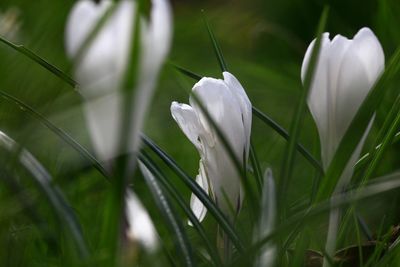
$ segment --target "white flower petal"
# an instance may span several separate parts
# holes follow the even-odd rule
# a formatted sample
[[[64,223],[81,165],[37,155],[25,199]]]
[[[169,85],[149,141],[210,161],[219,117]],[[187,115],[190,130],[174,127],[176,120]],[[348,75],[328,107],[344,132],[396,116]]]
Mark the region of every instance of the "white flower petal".
[[[383,71],[385,62],[384,53],[380,43],[373,32],[368,28],[363,28],[354,36],[354,40],[352,45],[356,47],[355,51],[362,62],[365,68],[369,82],[372,85],[381,74]]]
[[[237,98],[237,100],[240,104],[240,108],[242,113],[242,118],[246,139],[247,144],[251,144],[250,143],[250,138],[252,119],[252,105],[244,89],[238,80],[232,74],[228,72],[224,72],[223,74],[225,82],[233,94],[233,96]],[[249,149],[249,145],[245,148],[246,150],[246,158],[248,157]]]
[[[128,64],[131,58],[131,46],[134,42],[132,34],[133,32],[137,5],[135,0],[122,0],[115,3],[109,0],[103,0],[98,4],[88,0],[81,0],[75,4],[68,19],[66,31],[66,46],[69,56],[75,60],[74,76],[80,85],[81,92],[86,101],[85,109],[95,149],[103,160],[110,159],[120,153],[126,153],[138,150],[140,141],[139,133],[143,126],[144,120],[156,83],[158,74],[170,46],[172,22],[168,0],[153,0],[150,18],[150,22],[141,17],[141,48],[140,52],[137,88],[133,97],[133,104],[134,108],[131,116],[132,120],[130,124],[125,126],[130,135],[125,151],[117,151],[118,140],[120,136],[121,104],[116,95],[122,84]],[[106,12],[114,4],[113,12],[107,19],[80,59],[75,58],[81,46]],[[99,105],[100,101],[103,106],[103,111]],[[107,98],[112,100],[107,102]]]
[[[337,120],[337,104],[339,91],[338,88],[338,81],[340,72],[343,64],[343,60],[351,44],[352,41],[340,35],[334,37],[331,43],[323,53],[326,58],[327,76],[328,83],[326,89],[326,106],[325,108],[326,114],[324,114],[326,122],[321,122],[317,123],[322,140],[326,140],[321,144],[322,150],[322,156],[323,166],[327,168],[336,151],[338,143],[337,124],[336,126]],[[323,91],[319,88],[312,88],[316,91]],[[317,99],[313,99],[314,105],[319,101]]]
[[[97,4],[91,0],[79,0],[74,6],[69,15],[65,36],[66,42],[66,48],[67,52],[70,57],[75,57],[79,49],[87,37],[89,33],[93,30],[97,22],[112,4],[112,1],[108,0],[104,0]]]
[[[103,161],[105,161],[118,155],[118,142],[120,134],[121,122],[120,113],[121,97],[118,93],[110,94],[84,102],[84,110],[89,128],[94,149],[99,158]]]
[[[328,127],[329,115],[328,108],[329,102],[328,100],[329,96],[328,85],[327,62],[329,55],[328,51],[330,46],[329,33],[324,33],[322,37],[319,58],[314,71],[313,82],[312,82],[308,98],[308,105],[311,113],[316,123],[320,136],[322,140],[328,140]],[[305,76],[310,59],[313,48],[314,48],[315,40],[313,40],[309,46],[307,50],[302,64],[301,76],[304,83]],[[321,143],[321,146],[327,145],[325,143]]]
[[[172,31],[172,20],[171,9],[168,1],[164,0],[152,0],[152,8],[150,18],[149,33],[152,37],[152,42],[153,48],[151,52],[156,53],[155,57],[158,57],[158,65],[160,65],[167,54],[169,50],[171,41]]]
[[[302,63],[301,72],[301,78],[304,83],[304,81],[305,77],[309,63],[316,40],[315,38],[310,44],[307,49]],[[320,62],[322,58],[321,53],[322,52],[326,50],[330,45],[329,33],[327,32],[326,32],[322,34],[322,36],[320,50],[319,62],[318,63],[316,69],[323,67],[323,62]],[[316,75],[314,75],[314,80],[316,77]]]
[[[207,211],[207,209],[206,208],[200,200],[192,193],[190,201],[190,206],[194,214],[198,219],[201,223],[206,215]],[[203,165],[200,160],[200,168],[199,173],[196,177],[196,181],[201,188],[208,194],[209,192],[209,187],[207,179],[204,172]],[[192,227],[193,225],[189,220],[188,224]]]
[[[172,34],[172,20],[171,9],[168,0],[152,0],[152,6],[149,21],[143,20],[141,33],[142,50],[143,54],[141,62],[142,62],[142,71],[140,77],[142,81],[145,81],[152,77],[155,77],[159,71],[170,47]],[[156,79],[152,82],[155,83]]]
[[[233,94],[224,81],[218,79],[208,78],[202,78],[193,88],[193,92],[219,128],[228,142],[232,147],[238,160],[242,162],[244,150],[247,141],[243,127],[242,114],[240,104],[237,99]],[[213,147],[215,142],[216,135],[214,130],[207,118],[195,101],[191,96],[190,101],[191,105],[198,115],[201,123],[207,132],[214,136],[214,138],[207,139],[208,146]]]
[[[138,129],[141,129],[144,123],[145,116],[154,93],[159,73],[170,47],[172,32],[172,18],[169,3],[167,0],[152,0],[152,4],[150,16],[150,20],[148,21],[144,19],[141,22],[141,44],[140,67],[138,78],[137,90],[134,96],[134,107],[132,117],[131,129],[137,130],[132,135],[128,145],[130,151],[136,151],[139,149],[140,141],[140,137]]]
[[[362,62],[357,55],[358,46],[353,45],[352,43],[343,60],[338,79],[335,114],[336,120],[336,129],[334,129],[336,133],[335,139],[335,147],[337,147],[346,131],[372,86],[372,85],[367,76],[368,76],[366,69]]]
[[[128,224],[127,233],[128,238],[135,242],[138,242],[146,248],[147,250],[152,251],[156,250],[158,246],[158,242],[157,233],[154,226],[152,221],[146,210],[143,206],[140,201],[132,191],[128,190],[126,196],[126,212]]]
[[[192,107],[186,104],[181,104],[176,102],[172,102],[171,107],[171,112],[172,116],[188,139],[192,142],[199,151],[201,150],[201,146],[200,137],[204,132],[203,126],[201,125],[198,117],[196,112],[194,111]]]
[[[134,1],[124,0],[116,4],[118,5],[96,36],[91,42],[81,59],[77,59],[77,64],[75,67],[75,77],[81,86],[81,92],[87,98],[96,97],[107,93],[118,88],[120,86],[129,57],[133,18],[135,7]],[[99,5],[86,3],[90,1],[78,2],[74,8],[68,20],[66,35],[66,45],[72,57],[76,53],[105,13],[112,5],[112,1],[102,1]]]
[[[308,100],[310,110],[316,122],[321,141],[322,159],[324,168],[327,168],[343,136],[364,99],[382,71],[384,67],[384,58],[383,51],[378,41],[373,33],[367,28],[362,28],[355,36],[352,41],[342,36],[338,35],[330,42],[327,32],[323,36],[320,54],[314,78]],[[302,78],[304,81],[305,69],[309,62],[311,53],[315,40],[310,45],[307,51],[303,62],[302,71]]]
[[[218,79],[208,78],[202,78],[193,88],[193,92],[219,128],[234,152],[234,154],[241,163],[245,156],[246,149],[249,145],[249,141],[244,128],[241,106],[236,94],[235,90],[231,90],[226,82]],[[215,200],[222,211],[233,219],[242,201],[240,192],[241,188],[240,176],[230,156],[222,142],[218,140],[216,133],[198,105],[191,96],[190,102],[194,110],[199,114],[200,122],[212,138],[203,140],[205,146],[203,159],[207,175],[213,190]]]
[[[206,115],[207,113],[220,131],[236,157],[242,163],[247,161],[250,138],[252,105],[245,94],[243,88],[232,74],[224,72],[224,80],[209,78],[205,77],[195,84],[192,90],[193,95],[189,99],[191,106],[172,103],[171,110],[174,118],[187,136],[197,147],[201,155],[200,168],[200,173],[197,179],[198,183],[208,184],[210,193],[219,208],[231,219],[235,217],[240,209],[243,198],[240,175],[231,157],[222,141]],[[192,196],[191,205],[196,215],[202,218],[206,210],[196,197]],[[191,111],[183,117],[182,110]]]
[[[240,210],[244,196],[242,190],[240,172],[239,174],[230,156],[221,142],[216,142],[215,146],[211,148],[206,148],[204,159],[206,172],[209,178],[215,200],[219,208],[230,218],[234,218],[238,211]],[[242,144],[242,150],[244,147]]]

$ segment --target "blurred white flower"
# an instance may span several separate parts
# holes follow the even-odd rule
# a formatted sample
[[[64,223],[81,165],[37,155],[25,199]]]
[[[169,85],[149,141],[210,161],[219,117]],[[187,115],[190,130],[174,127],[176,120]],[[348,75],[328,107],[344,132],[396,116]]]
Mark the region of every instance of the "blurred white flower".
[[[324,33],[322,37],[320,53],[315,72],[308,100],[309,107],[317,126],[321,142],[321,150],[323,165],[326,170],[328,167],[337,149],[340,142],[362,103],[384,69],[384,55],[383,50],[378,40],[372,31],[368,28],[362,28],[352,39],[348,39],[340,35],[336,35],[331,42],[329,38],[329,33]],[[315,39],[309,46],[304,58],[301,73],[303,81],[304,80],[307,68],[315,41]],[[354,161],[358,158],[363,142],[361,141],[359,147],[356,149]]]
[[[16,7],[11,7],[2,12],[0,10],[0,36],[4,37],[13,42],[19,41],[21,24],[20,17],[20,10]]]
[[[271,169],[267,169],[264,175],[264,181],[262,193],[262,197],[259,223],[255,229],[255,236],[254,241],[256,242],[260,241],[264,238],[271,234],[276,226],[277,217],[276,198],[276,194],[275,183],[273,178],[273,174]],[[255,267],[266,267],[275,266],[275,262],[277,258],[277,251],[276,244],[274,244],[274,240],[271,240],[261,247],[260,252],[259,258],[255,262]]]
[[[128,239],[133,242],[137,242],[149,251],[151,252],[156,250],[158,247],[158,240],[157,233],[154,226],[152,221],[149,215],[138,198],[132,191],[128,190],[126,196],[126,204],[125,208],[128,225],[126,232]]]
[[[75,68],[74,75],[80,86],[81,92],[85,100],[84,108],[95,150],[101,160],[106,160],[114,157],[122,153],[136,151],[138,147],[139,135],[150,100],[152,96],[159,71],[169,50],[172,30],[172,20],[170,7],[167,0],[152,0],[149,20],[144,15],[140,20],[140,45],[139,68],[137,76],[138,80],[133,102],[134,106],[131,116],[131,124],[127,128],[136,130],[130,137],[127,151],[118,151],[122,114],[121,106],[123,97],[121,88],[127,67],[132,57],[131,52],[137,4],[135,0],[123,0],[116,2],[109,0],[101,0],[98,4],[90,0],[80,0],[74,6],[68,18],[65,36],[67,53],[75,62]],[[106,21],[82,55],[78,55],[82,46],[87,40],[95,28],[104,17]],[[112,12],[108,17],[104,14],[111,10]]]
[[[229,218],[233,218],[240,209],[243,198],[240,176],[229,154],[210,123],[194,99],[190,97],[190,105],[173,102],[171,106],[171,114],[189,140],[194,144],[200,154],[200,171],[196,178],[197,183],[210,195],[219,207]],[[247,161],[249,152],[252,115],[252,106],[243,88],[237,79],[228,72],[223,72],[224,80],[209,78],[203,78],[195,84],[192,90],[223,134],[238,160],[244,165]],[[197,197],[192,194],[191,203],[192,210],[201,221],[206,214],[206,209]]]

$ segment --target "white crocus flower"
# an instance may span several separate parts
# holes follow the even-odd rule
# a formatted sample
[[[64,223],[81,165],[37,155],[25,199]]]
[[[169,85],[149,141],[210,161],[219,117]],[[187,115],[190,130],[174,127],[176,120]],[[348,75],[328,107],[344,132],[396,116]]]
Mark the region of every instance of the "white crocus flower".
[[[254,237],[254,241],[257,242],[270,235],[273,231],[276,226],[276,219],[277,215],[276,206],[276,194],[275,183],[273,178],[273,174],[271,169],[267,169],[264,175],[262,194],[260,215],[259,222],[255,230]],[[275,262],[277,257],[277,251],[276,244],[274,244],[274,240],[270,240],[268,243],[261,247],[260,252],[259,258],[255,262],[254,266],[259,267],[268,267],[275,266]]]
[[[240,175],[229,154],[212,126],[193,97],[189,99],[190,105],[173,102],[171,106],[171,114],[189,140],[194,144],[200,154],[200,171],[196,178],[197,183],[210,195],[222,211],[232,219],[240,209],[243,198]],[[238,160],[244,165],[247,161],[249,152],[252,115],[252,106],[243,88],[237,79],[228,72],[223,72],[224,80],[211,78],[203,78],[193,86],[192,93],[196,96],[223,134]],[[192,195],[191,202],[192,209],[201,222],[207,211],[198,198]]]
[[[152,221],[149,215],[138,198],[132,191],[128,190],[126,197],[126,207],[125,207],[127,219],[128,226],[126,230],[127,237],[134,242],[137,242],[149,251],[151,252],[156,250],[158,247],[158,240],[157,233],[154,226]]]
[[[169,49],[172,29],[172,19],[169,5],[167,0],[152,0],[149,20],[144,16],[140,20],[140,45],[139,68],[137,76],[138,80],[133,102],[134,106],[131,125],[126,128],[135,130],[130,136],[127,151],[118,151],[122,114],[121,106],[123,97],[120,91],[128,64],[132,61],[131,46],[134,42],[133,36],[137,3],[133,0],[123,0],[116,2],[109,0],[102,0],[98,3],[90,0],[79,0],[74,6],[69,16],[66,29],[66,47],[68,55],[74,60],[75,66],[74,75],[80,86],[81,93],[85,99],[84,108],[96,154],[102,160],[107,160],[116,156],[120,153],[136,151],[139,141],[139,132],[142,126],[145,114],[151,98],[158,74]],[[103,18],[107,19],[82,55],[78,55],[91,34]],[[104,15],[109,11],[110,15]]]
[[[350,125],[362,103],[384,69],[384,55],[382,47],[373,32],[368,28],[362,28],[351,40],[339,35],[335,36],[331,42],[329,38],[329,33],[323,33],[320,52],[308,100],[308,104],[317,126],[321,143],[321,153],[324,170],[328,168],[345,133]],[[336,186],[334,194],[339,194],[350,180],[354,170],[354,165],[359,157],[364,142],[373,122],[373,117],[370,123],[345,168]],[[328,255],[332,256],[336,246],[336,240],[340,219],[339,209],[332,209],[330,214],[328,234],[325,249]],[[306,71],[314,45],[314,40],[306,52],[302,67],[302,79],[304,80]],[[324,266],[330,266],[328,260],[324,259]]]
[[[340,35],[336,35],[331,42],[329,38],[329,33],[324,33],[322,37],[320,53],[308,100],[308,104],[312,115],[316,123],[320,137],[321,143],[321,152],[323,165],[324,169],[327,169],[344,135],[362,103],[384,69],[384,55],[383,50],[378,40],[372,31],[368,28],[362,28],[352,39],[348,39]],[[304,80],[306,71],[315,42],[315,39],[309,46],[304,58],[302,68],[302,79]],[[358,149],[357,158],[361,148],[361,145]]]

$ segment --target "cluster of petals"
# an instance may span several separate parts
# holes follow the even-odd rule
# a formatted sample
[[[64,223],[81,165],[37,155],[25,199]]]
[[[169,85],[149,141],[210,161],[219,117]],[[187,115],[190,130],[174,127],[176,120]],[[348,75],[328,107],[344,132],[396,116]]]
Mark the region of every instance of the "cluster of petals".
[[[167,0],[152,0],[149,19],[137,12],[138,2],[134,0],[122,0],[117,2],[109,0],[102,0],[97,2],[90,0],[80,0],[75,3],[68,18],[65,35],[65,42],[67,53],[74,62],[74,77],[78,81],[80,91],[84,99],[84,110],[93,146],[97,156],[104,162],[117,156],[121,153],[134,152],[138,150],[140,133],[146,112],[151,100],[158,75],[169,49],[172,29],[172,18],[169,4]],[[154,250],[157,246],[157,238],[154,226],[146,210],[132,191],[126,190],[126,217],[128,222],[127,237],[134,241],[139,243],[149,250]],[[140,27],[139,48],[140,54],[138,60],[139,69],[136,74],[129,73],[138,77],[132,102],[134,106],[131,116],[131,121],[129,125],[122,125],[124,89],[133,90],[133,88],[122,88],[128,67],[132,60],[132,46],[135,42],[133,31]],[[119,151],[119,142],[121,129],[127,130],[130,134],[126,151]],[[139,14],[140,18],[135,18]],[[140,23],[139,27],[135,23]]]
[[[138,3],[133,0],[123,0],[116,2],[109,0],[103,0],[98,3],[91,0],[80,0],[75,4],[70,13],[66,27],[65,40],[67,53],[75,63],[74,77],[78,81],[80,91],[85,100],[84,109],[91,136],[92,142],[96,153],[101,160],[105,161],[124,153],[138,150],[139,135],[154,89],[157,78],[170,46],[172,27],[172,18],[169,4],[167,0],[151,0],[152,6],[149,19],[142,15],[140,19],[136,20]],[[133,107],[130,125],[122,125],[123,114],[122,109],[124,96],[121,92],[134,88],[122,88],[127,69],[133,58],[131,51],[135,42],[133,37],[136,21],[140,22],[140,44],[139,69],[136,75],[138,79],[133,97]],[[129,139],[126,151],[119,151],[119,140],[121,129],[135,129]],[[100,29],[96,33],[96,28],[100,25]],[[105,19],[104,24],[100,22]],[[128,75],[135,75],[133,72]]]
[[[342,139],[350,124],[367,95],[374,85],[384,69],[384,55],[383,50],[378,40],[372,31],[368,28],[362,28],[351,40],[338,34],[330,41],[328,32],[322,35],[320,53],[314,74],[308,100],[308,104],[312,115],[317,125],[321,143],[321,153],[323,165],[325,169],[328,167]],[[309,46],[305,55],[303,62],[301,74],[303,81],[304,79],[314,45],[315,39]],[[358,158],[363,143],[363,139],[355,153],[353,161]]]
[[[220,139],[214,126],[218,127],[231,149],[238,162],[242,163],[242,167],[246,165],[250,146],[250,137],[252,118],[252,106],[240,82],[229,72],[223,72],[224,80],[205,77],[193,86],[192,95],[189,100],[190,105],[173,102],[171,106],[171,114],[185,135],[197,149],[200,155],[200,169],[196,179],[197,183],[210,195],[220,208],[228,217],[233,218],[239,210],[244,196],[241,185],[241,175],[226,147]],[[191,208],[201,221],[206,214],[206,209],[197,197],[192,194],[191,203]],[[209,117],[215,124],[211,123]]]

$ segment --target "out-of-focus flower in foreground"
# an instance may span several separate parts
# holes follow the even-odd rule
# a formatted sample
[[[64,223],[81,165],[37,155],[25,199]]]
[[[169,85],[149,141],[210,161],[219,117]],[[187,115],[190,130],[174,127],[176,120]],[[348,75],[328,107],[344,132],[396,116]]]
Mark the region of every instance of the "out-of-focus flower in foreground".
[[[101,160],[106,160],[114,157],[121,153],[136,151],[139,142],[139,135],[147,108],[151,99],[159,71],[169,50],[172,27],[172,21],[170,7],[167,0],[152,0],[149,19],[145,15],[139,20],[135,20],[137,1],[131,0],[123,0],[116,2],[108,0],[102,0],[98,3],[90,0],[79,0],[74,6],[69,16],[65,34],[67,54],[73,59],[75,64],[74,75],[80,86],[81,93],[85,99],[84,107],[95,151]],[[140,21],[140,43],[136,86],[133,103],[134,107],[131,116],[131,125],[123,127],[134,130],[129,139],[126,151],[118,151],[120,132],[123,114],[121,108],[123,101],[122,89],[134,89],[132,88],[122,88],[127,68],[132,60],[131,47],[134,43],[135,21]]]
[[[271,234],[276,226],[277,213],[276,204],[276,194],[275,183],[273,178],[273,174],[271,169],[266,169],[264,176],[264,181],[262,193],[261,205],[259,222],[254,232],[254,241],[257,242],[261,241],[264,238]],[[276,242],[272,239],[260,249],[260,254],[254,265],[256,267],[266,267],[275,266],[275,262],[277,258],[277,251],[276,244],[273,243]]]
[[[158,247],[158,240],[157,233],[154,226],[152,221],[149,215],[138,198],[132,191],[128,190],[126,196],[126,205],[125,207],[128,226],[126,232],[127,237],[130,241],[138,243],[150,252],[155,251]]]
[[[10,40],[10,41],[15,42],[19,40],[20,38],[21,21],[20,18],[20,10],[16,7],[11,7],[2,12],[0,10],[0,36],[4,37]]]
[[[310,91],[308,102],[309,107],[317,126],[321,142],[321,150],[323,165],[325,169],[328,167],[344,135],[356,113],[367,95],[383,71],[384,69],[384,55],[383,50],[378,40],[372,31],[368,28],[362,28],[352,39],[348,39],[340,35],[336,35],[331,41],[329,38],[329,33],[324,33],[322,37],[320,53],[316,67],[312,85]],[[304,58],[302,68],[302,78],[304,81],[306,71],[315,42],[315,39],[309,46]],[[362,140],[356,151],[354,161],[358,158],[363,142]]]
[[[227,142],[231,147],[235,156],[244,167],[247,161],[249,152],[252,115],[252,106],[243,88],[237,79],[228,72],[223,72],[224,80],[211,78],[203,78],[193,86],[192,92],[197,98],[198,102],[191,96],[189,101],[190,105],[173,102],[171,106],[171,114],[189,140],[193,143],[199,152],[201,158],[199,172],[196,178],[197,183],[207,192],[225,214],[232,219],[240,209],[243,198],[240,175],[235,167],[234,163],[215,130],[198,104],[199,101],[221,131]],[[193,211],[201,222],[206,214],[206,209],[197,197],[192,196],[190,205]]]

